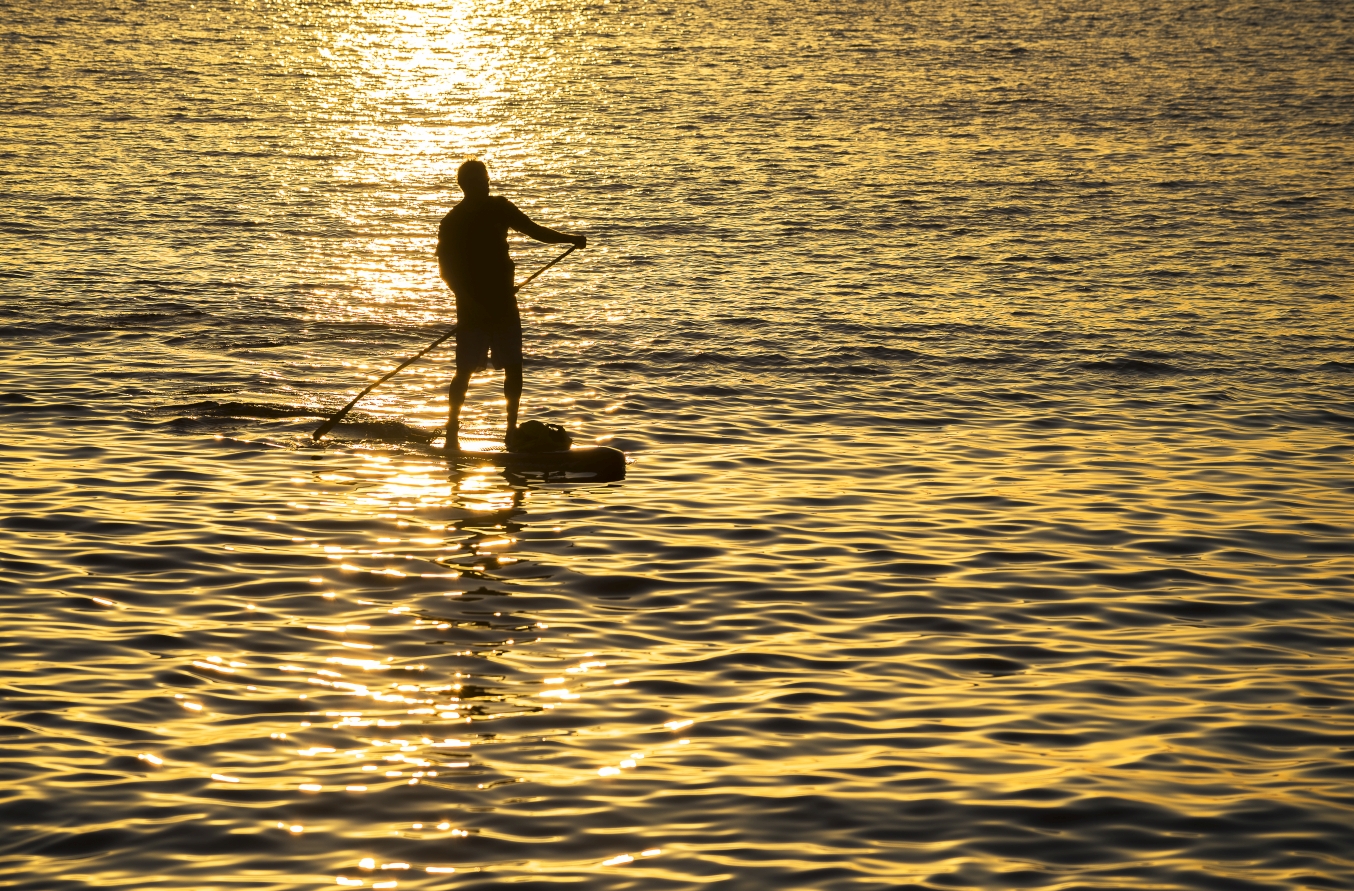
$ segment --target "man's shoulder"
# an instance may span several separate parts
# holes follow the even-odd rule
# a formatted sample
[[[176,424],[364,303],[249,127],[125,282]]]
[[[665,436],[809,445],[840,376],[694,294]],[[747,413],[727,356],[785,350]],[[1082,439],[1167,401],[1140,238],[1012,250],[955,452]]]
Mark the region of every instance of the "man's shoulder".
[[[492,215],[517,211],[516,205],[506,197],[499,195],[492,195],[481,199],[472,200],[464,199],[452,207],[443,218],[444,223],[460,217],[472,218],[481,217],[487,213]]]
[[[440,226],[444,227],[450,223],[458,214],[458,212],[461,208],[461,202],[455,205],[442,217]]]

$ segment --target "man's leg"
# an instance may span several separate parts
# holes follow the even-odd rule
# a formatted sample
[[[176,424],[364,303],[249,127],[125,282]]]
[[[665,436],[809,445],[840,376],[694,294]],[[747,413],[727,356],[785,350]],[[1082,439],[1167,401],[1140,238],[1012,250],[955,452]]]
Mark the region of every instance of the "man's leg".
[[[456,338],[455,373],[448,390],[449,412],[447,431],[446,451],[459,451],[459,418],[472,374],[485,366],[490,347],[489,334],[481,322],[462,313],[458,304],[458,326]]]
[[[493,346],[494,363],[504,370],[504,391],[507,413],[505,444],[511,451],[516,430],[523,383],[522,335],[520,318],[514,305],[511,315],[502,319],[495,328]]]
[[[459,367],[449,386],[448,394],[449,402],[449,412],[447,428],[445,449],[449,452],[459,450],[459,418],[470,380],[471,372]]]
[[[511,437],[516,430],[521,396],[523,388],[523,365],[519,362],[504,365],[504,393],[507,404],[507,436]]]

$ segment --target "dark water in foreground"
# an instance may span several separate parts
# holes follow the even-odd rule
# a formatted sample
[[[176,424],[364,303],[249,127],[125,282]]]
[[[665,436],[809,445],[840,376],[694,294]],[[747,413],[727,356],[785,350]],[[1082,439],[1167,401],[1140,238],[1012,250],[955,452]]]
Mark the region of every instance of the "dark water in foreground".
[[[594,889],[1354,889],[1354,467],[1354,314],[1350,309],[1351,24],[1342,4],[726,3],[21,3],[0,8],[0,626],[0,885],[21,889],[581,888]],[[482,467],[450,471],[428,443],[445,405],[446,352],[379,391],[324,449],[307,440],[317,415],[447,326],[448,301],[432,267],[431,239],[459,160],[484,155],[506,192],[545,223],[588,232],[593,244],[524,292],[531,332],[526,412],[628,450],[634,462],[622,483],[519,481]],[[498,436],[497,378],[474,384],[468,423],[486,441]],[[519,245],[522,274],[553,252]]]

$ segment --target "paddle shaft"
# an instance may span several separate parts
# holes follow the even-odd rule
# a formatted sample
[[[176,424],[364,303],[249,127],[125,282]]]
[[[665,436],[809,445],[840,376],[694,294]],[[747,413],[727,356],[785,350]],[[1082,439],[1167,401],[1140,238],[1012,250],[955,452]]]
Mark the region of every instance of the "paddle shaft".
[[[577,245],[572,245],[560,255],[544,265],[526,279],[519,285],[515,286],[513,290],[514,294],[519,291],[541,274],[564,259],[570,254],[577,249]]]
[[[423,350],[403,362],[394,369],[363,390],[346,405],[327,420],[318,428],[312,434],[314,440],[318,440],[330,432],[355,405],[362,398],[378,386],[386,381],[455,334],[458,326],[454,327],[444,334]]]
[[[459,326],[455,326],[418,353],[403,362],[363,390],[347,404],[316,429],[312,435],[314,440],[318,440],[330,432],[360,400],[377,387],[440,345],[455,334]],[[578,248],[575,244],[536,271],[519,285],[515,286],[513,290],[514,295],[541,274],[562,260]]]

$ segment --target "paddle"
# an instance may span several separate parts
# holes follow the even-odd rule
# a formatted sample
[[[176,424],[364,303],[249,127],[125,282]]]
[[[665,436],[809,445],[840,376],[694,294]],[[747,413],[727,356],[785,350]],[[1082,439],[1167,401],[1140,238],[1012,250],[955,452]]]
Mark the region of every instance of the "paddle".
[[[452,328],[418,353],[405,361],[363,390],[346,405],[317,428],[312,435],[314,440],[318,441],[332,430],[360,400],[381,384],[388,380],[454,335],[458,326]],[[575,244],[536,271],[519,285],[515,286],[513,290],[514,295],[541,274],[562,260],[578,248]]]

